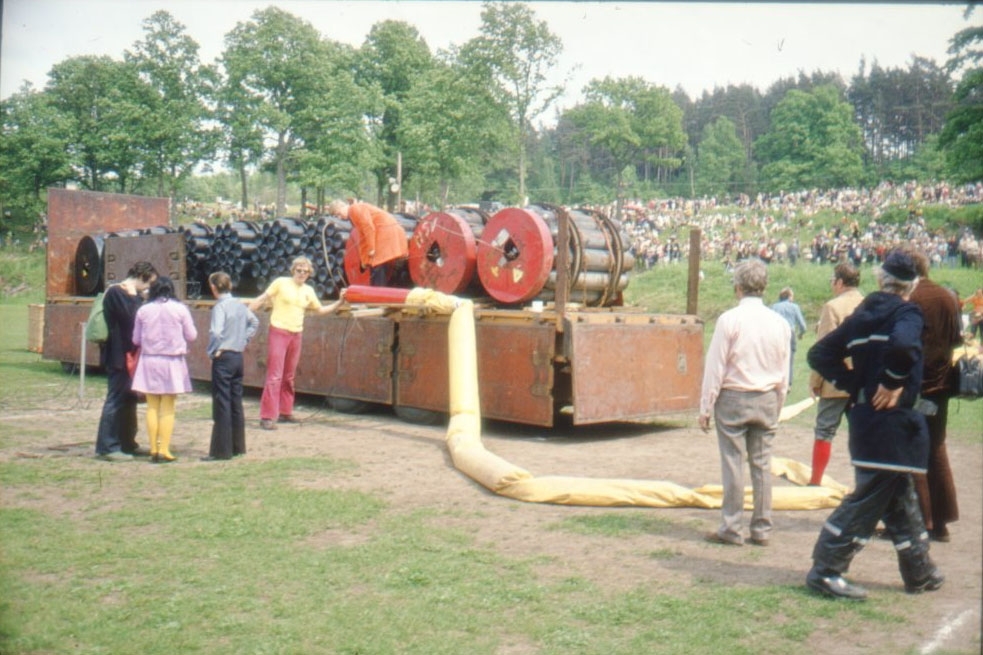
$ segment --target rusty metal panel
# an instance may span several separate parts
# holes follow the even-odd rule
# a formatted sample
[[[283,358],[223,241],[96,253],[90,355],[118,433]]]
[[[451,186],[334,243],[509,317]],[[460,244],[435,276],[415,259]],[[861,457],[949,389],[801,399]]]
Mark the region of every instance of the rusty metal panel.
[[[296,384],[298,391],[334,397],[340,397],[387,404],[392,404],[393,348],[396,324],[386,317],[355,317],[340,315],[307,317],[305,325],[302,349],[303,353],[297,372]],[[262,349],[264,362],[266,349],[264,343]]]
[[[545,426],[552,426],[554,406],[552,392],[555,333],[553,324],[536,324],[525,322],[484,322],[477,320],[476,325],[477,370],[481,412],[484,417]],[[445,317],[405,318],[400,321],[397,366],[397,405],[446,412],[449,406],[448,361],[448,321]]]
[[[447,413],[449,406],[448,364],[448,330],[449,320],[445,317],[417,317],[402,317],[399,326],[399,343],[397,351],[396,376],[396,406],[411,407]]]
[[[91,299],[85,298],[56,303],[46,303],[44,310],[43,358],[62,362],[79,363],[83,338],[83,326],[87,320],[91,305]],[[97,344],[86,342],[86,363],[90,366],[98,366],[100,362],[100,348]]]
[[[626,317],[611,315],[606,322],[579,321],[574,317],[567,326],[567,346],[571,363],[573,418],[575,424],[650,418],[681,412],[696,412],[698,408],[703,369],[703,323],[694,316],[657,316],[653,315]]]
[[[48,228],[46,297],[76,295],[74,264],[79,242],[84,236],[111,232],[154,227],[168,225],[170,213],[170,199],[50,188],[48,192]]]
[[[478,359],[477,363],[482,415],[486,417],[544,426],[552,426],[554,417],[553,378],[553,361],[555,353],[555,326],[550,323],[518,323],[477,321],[476,328]]]
[[[159,274],[168,276],[172,279],[177,297],[183,299],[186,295],[186,276],[185,237],[179,233],[134,236],[130,237],[110,237],[105,240],[104,251],[104,280],[107,286],[125,280],[129,269],[137,262],[147,261],[154,265]]]

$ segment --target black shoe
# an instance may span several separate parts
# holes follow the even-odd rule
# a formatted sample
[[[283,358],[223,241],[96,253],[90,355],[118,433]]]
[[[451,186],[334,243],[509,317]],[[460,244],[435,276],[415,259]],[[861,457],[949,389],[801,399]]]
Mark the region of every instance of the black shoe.
[[[910,594],[920,593],[926,591],[935,591],[942,587],[945,580],[944,576],[939,572],[937,568],[933,568],[930,574],[923,580],[910,583],[905,582],[905,591]]]
[[[814,568],[807,574],[806,584],[809,589],[830,597],[861,601],[866,599],[867,593],[864,588],[850,583],[839,574],[823,575]]]
[[[232,458],[214,457],[209,455],[209,456],[200,457],[200,461],[205,462],[223,461],[227,461]]]

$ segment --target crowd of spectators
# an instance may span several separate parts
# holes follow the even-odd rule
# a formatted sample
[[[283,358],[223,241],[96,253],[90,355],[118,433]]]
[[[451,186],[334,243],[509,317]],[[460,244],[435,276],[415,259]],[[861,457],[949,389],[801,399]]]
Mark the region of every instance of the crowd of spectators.
[[[688,256],[690,227],[699,227],[702,232],[701,252],[703,259],[719,259],[730,265],[750,257],[793,264],[801,260],[826,263],[848,260],[857,265],[878,261],[893,247],[904,244],[918,247],[929,256],[933,266],[980,266],[981,242],[968,228],[949,232],[928,230],[920,210],[927,205],[959,206],[983,202],[983,183],[954,186],[944,183],[928,185],[882,183],[872,189],[852,189],[814,190],[751,197],[744,195],[725,201],[714,198],[691,199],[673,198],[626,203],[623,212],[623,227],[630,238],[638,263],[644,268],[677,262]],[[902,225],[884,223],[880,220],[885,211],[893,206],[908,209],[908,220]],[[815,214],[825,210],[841,214],[841,219],[835,227],[822,228],[814,225]]]

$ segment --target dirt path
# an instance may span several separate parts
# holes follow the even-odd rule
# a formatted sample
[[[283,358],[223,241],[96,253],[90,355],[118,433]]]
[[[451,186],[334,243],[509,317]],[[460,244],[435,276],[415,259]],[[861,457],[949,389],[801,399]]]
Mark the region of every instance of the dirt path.
[[[717,525],[717,510],[577,507],[524,503],[494,495],[454,469],[444,443],[445,427],[410,425],[384,411],[360,415],[339,414],[312,400],[297,408],[304,425],[285,425],[275,432],[262,431],[250,420],[247,437],[249,460],[320,455],[357,463],[350,473],[330,483],[381,495],[393,506],[410,511],[425,506],[450,517],[484,546],[514,557],[537,558],[540,574],[546,577],[582,576],[609,590],[630,589],[648,580],[661,587],[698,585],[707,582],[731,585],[802,585],[812,547],[829,510],[775,512],[776,528],[770,548],[730,548],[703,543],[702,536]],[[879,623],[847,645],[832,633],[809,640],[810,648],[839,653],[894,652],[979,652],[983,574],[983,508],[983,448],[953,443],[949,448],[960,496],[961,520],[951,526],[952,543],[933,544],[932,553],[948,580],[940,592],[911,597],[903,593],[891,544],[874,540],[856,560],[850,576],[879,597],[890,596],[893,608],[911,619],[904,631]],[[488,450],[535,474],[665,480],[692,488],[719,481],[719,461],[715,438],[696,429],[631,425],[546,429],[497,423],[484,426],[483,441]],[[38,408],[4,417],[7,424],[31,429],[32,437],[17,439],[0,451],[2,460],[39,456],[91,458],[93,431],[100,407],[58,413]],[[189,416],[206,416],[209,397],[200,393],[180,398],[174,449],[182,466],[234,466],[238,462],[210,464],[197,461],[207,452],[211,420]],[[613,538],[549,529],[570,516],[620,511],[637,512],[656,518],[654,533]],[[776,454],[809,463],[812,435],[808,427],[785,426],[776,441]],[[836,440],[828,473],[842,483],[852,483],[844,434]],[[124,475],[140,475],[141,464],[111,465],[93,460],[92,466],[115,466]],[[247,399],[247,416],[256,417],[259,403],[254,396]],[[962,411],[979,409],[966,403]]]

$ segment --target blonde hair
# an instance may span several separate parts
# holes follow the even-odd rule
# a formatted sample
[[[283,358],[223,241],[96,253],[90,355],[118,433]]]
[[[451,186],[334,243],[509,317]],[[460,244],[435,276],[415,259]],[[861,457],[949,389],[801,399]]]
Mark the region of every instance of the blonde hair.
[[[305,265],[312,273],[314,268],[310,259],[305,256],[297,256],[291,263],[290,270],[292,274],[300,265]]]
[[[328,213],[332,215],[347,218],[348,214],[349,203],[343,200],[337,199],[330,202],[326,209]]]

